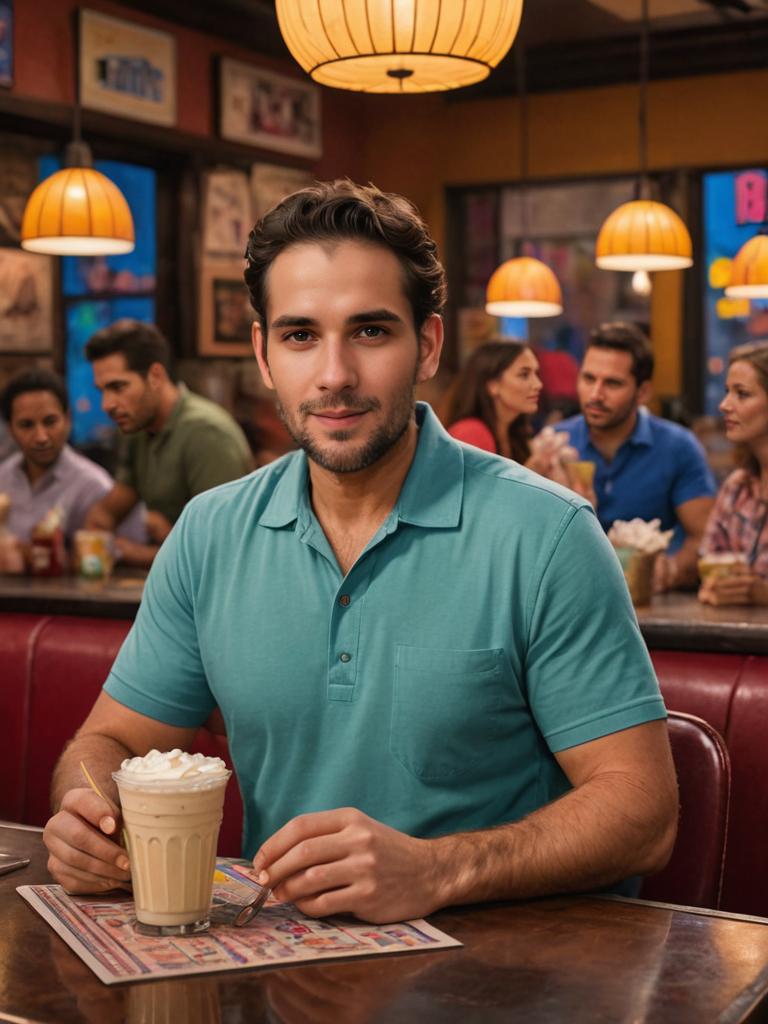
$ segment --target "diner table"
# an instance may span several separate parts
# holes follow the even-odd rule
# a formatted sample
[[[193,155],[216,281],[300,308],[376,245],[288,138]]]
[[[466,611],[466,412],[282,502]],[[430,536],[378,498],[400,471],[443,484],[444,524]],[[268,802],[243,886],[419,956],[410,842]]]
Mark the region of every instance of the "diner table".
[[[673,1022],[677,1024],[733,1024],[768,1020],[768,920],[606,897],[572,896],[446,909],[429,917],[431,923],[464,943],[460,948],[309,965],[234,972],[107,986],[101,983],[48,925],[15,891],[17,886],[50,883],[41,831],[2,823],[0,827],[0,850],[31,857],[31,865],[0,878],[0,1020],[39,1024],[172,1024],[374,1024],[450,1022],[480,1024],[518,1020],[531,1024],[574,1022]]]

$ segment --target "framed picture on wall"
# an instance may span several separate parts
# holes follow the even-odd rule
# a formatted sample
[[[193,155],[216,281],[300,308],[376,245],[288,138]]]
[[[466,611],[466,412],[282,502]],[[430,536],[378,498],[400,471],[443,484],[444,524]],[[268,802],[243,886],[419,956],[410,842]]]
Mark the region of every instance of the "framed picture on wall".
[[[50,257],[26,252],[16,248],[0,248],[0,353],[45,353],[51,351],[53,343],[53,265]]]
[[[13,82],[13,0],[0,0],[0,86],[11,86]]]
[[[312,83],[283,75],[228,58],[222,58],[219,63],[219,128],[221,136],[225,139],[283,153],[315,159],[321,155],[321,125],[319,88]]]
[[[176,47],[174,37],[169,33],[149,28],[84,8],[80,11],[79,32],[79,98],[82,106],[126,118],[172,127],[176,122]]]
[[[314,175],[306,170],[263,163],[255,163],[251,165],[250,183],[251,201],[253,217],[257,220],[288,195],[307,186],[314,181]]]
[[[202,264],[199,295],[198,354],[202,356],[248,356],[252,354],[251,339],[251,328],[255,315],[250,304],[248,291],[243,279],[244,260],[207,260]]]
[[[205,256],[237,256],[244,253],[252,223],[251,200],[248,177],[245,172],[232,169],[216,169],[206,173],[204,179],[204,190],[203,248]]]

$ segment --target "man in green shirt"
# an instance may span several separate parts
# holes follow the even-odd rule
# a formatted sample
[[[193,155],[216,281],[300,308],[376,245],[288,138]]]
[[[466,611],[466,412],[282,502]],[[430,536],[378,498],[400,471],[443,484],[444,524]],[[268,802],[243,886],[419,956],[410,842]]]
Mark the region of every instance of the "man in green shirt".
[[[156,326],[132,319],[122,319],[95,333],[86,346],[86,356],[92,364],[95,382],[102,394],[102,406],[127,437],[122,448],[114,488],[90,509],[86,524],[89,528],[113,530],[140,500],[147,504],[147,528],[152,543],[147,546],[119,540],[115,543],[125,563],[136,565],[149,565],[187,503],[195,495],[248,473],[253,465],[245,435],[229,413],[216,404],[187,390],[174,376],[169,345]]]
[[[137,619],[87,720],[55,769],[52,798],[55,813],[44,830],[52,875],[71,892],[104,891],[130,878],[115,812],[83,783],[81,758],[116,802],[111,773],[127,756],[188,745],[216,705],[222,712],[246,811],[245,852],[277,895],[316,917],[348,912],[373,923],[422,916],[442,906],[600,888],[663,867],[675,840],[677,797],[663,704],[617,560],[588,503],[515,463],[453,441],[428,407],[414,402],[414,385],[435,375],[441,354],[444,275],[425,225],[404,198],[346,182],[318,183],[289,197],[264,217],[250,236],[246,277],[258,318],[252,339],[262,377],[278,396],[284,422],[302,450],[191,501],[153,567]]]

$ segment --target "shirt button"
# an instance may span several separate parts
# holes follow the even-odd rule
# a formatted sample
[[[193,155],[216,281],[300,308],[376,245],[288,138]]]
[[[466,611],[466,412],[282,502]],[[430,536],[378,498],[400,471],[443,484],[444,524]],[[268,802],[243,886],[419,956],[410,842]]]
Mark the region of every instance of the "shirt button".
[[[351,599],[349,595],[345,594],[340,596],[339,600],[339,604],[344,607],[347,607],[350,603]]]
[[[344,652],[340,654],[340,661],[344,663],[348,663],[351,659],[351,655],[346,652]]]

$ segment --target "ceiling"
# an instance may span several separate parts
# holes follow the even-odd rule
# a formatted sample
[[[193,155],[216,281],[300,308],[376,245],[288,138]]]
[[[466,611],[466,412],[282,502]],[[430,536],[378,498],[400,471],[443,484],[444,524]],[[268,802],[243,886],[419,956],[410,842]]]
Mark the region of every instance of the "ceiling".
[[[528,83],[531,91],[545,91],[637,80],[642,0],[526,0],[519,39],[526,46]],[[768,0],[649,0],[651,24],[650,71],[652,79],[766,66],[768,50]],[[291,59],[280,35],[273,0],[151,0],[121,0],[125,6],[150,12],[158,17],[236,42],[255,53]],[[515,93],[514,61],[509,54],[485,82],[461,91],[462,98]]]

